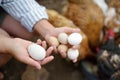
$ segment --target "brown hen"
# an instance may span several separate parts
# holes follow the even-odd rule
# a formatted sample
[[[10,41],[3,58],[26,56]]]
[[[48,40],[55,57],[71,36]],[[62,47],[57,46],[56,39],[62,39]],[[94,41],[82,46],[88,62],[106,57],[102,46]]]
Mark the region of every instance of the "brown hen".
[[[120,0],[106,0],[107,3],[109,8],[107,12],[105,20],[106,22],[105,22],[105,27],[108,29],[112,28],[114,30],[115,34],[115,39],[119,45],[120,43]],[[113,10],[115,11],[110,11],[111,8],[115,9]],[[106,19],[110,19],[108,20],[107,21],[106,20]],[[107,14],[108,14],[108,15],[107,16]]]
[[[93,48],[94,48],[98,46],[99,44],[99,39],[101,30],[104,24],[104,16],[102,10],[97,6],[98,5],[94,3],[93,0],[68,0],[68,3],[64,10],[63,14],[68,18],[72,20],[73,21],[75,25],[79,26],[80,29],[87,35],[89,42],[89,43],[92,49]]]

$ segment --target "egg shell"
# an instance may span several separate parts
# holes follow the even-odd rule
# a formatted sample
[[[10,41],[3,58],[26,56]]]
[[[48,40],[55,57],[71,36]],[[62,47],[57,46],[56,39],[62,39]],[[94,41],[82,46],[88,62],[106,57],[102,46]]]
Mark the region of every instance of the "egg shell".
[[[65,33],[60,33],[58,36],[58,41],[63,44],[67,44],[68,39],[68,35]]]
[[[68,48],[68,46],[63,44],[62,44],[58,46],[58,50],[59,52],[64,51],[62,52],[67,52]]]
[[[78,49],[75,49],[69,48],[67,54],[67,55],[70,60],[74,60],[78,58],[79,54],[79,53]]]
[[[73,33],[69,35],[68,38],[68,43],[72,45],[77,45],[81,43],[82,39],[82,35],[78,33]]]
[[[49,43],[54,45],[57,46],[59,45],[59,42],[57,38],[52,36],[52,37],[49,38]]]
[[[36,60],[41,60],[45,58],[46,54],[46,53],[45,49],[41,46],[37,44],[34,43],[28,46],[28,52],[31,57]]]

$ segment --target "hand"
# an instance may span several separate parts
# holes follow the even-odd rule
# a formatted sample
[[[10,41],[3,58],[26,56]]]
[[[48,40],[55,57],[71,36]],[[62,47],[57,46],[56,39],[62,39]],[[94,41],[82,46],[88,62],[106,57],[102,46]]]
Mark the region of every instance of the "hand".
[[[68,34],[75,32],[79,32],[80,30],[79,29],[75,29],[67,27],[62,27],[58,28],[54,28],[51,32],[48,32],[50,33],[46,35],[45,38],[48,43],[51,44],[52,47],[53,45],[55,50],[57,46],[54,45],[54,42],[50,43],[49,40],[50,37],[53,36],[57,38],[60,33],[64,32]],[[67,52],[59,51],[62,57],[65,58],[66,58],[66,53]],[[78,45],[74,45],[72,46],[74,49],[78,48]],[[70,46],[69,44],[68,46]]]
[[[62,27],[56,28],[52,25],[46,20],[42,19],[44,20],[42,20],[35,24],[34,30],[38,32],[38,34],[42,35],[45,39],[49,45],[54,47],[54,50],[57,54],[57,46],[54,45],[54,40],[51,44],[49,41],[51,36],[56,37],[56,39],[59,34],[60,33],[64,32],[68,34],[75,32],[78,32],[79,34],[80,30],[80,29],[66,27]],[[66,52],[59,51],[59,52],[63,58],[66,58]],[[74,49],[78,48],[78,45],[74,45],[72,46]],[[77,60],[73,61],[74,62]]]
[[[41,69],[41,65],[43,65],[51,61],[51,59],[52,61],[54,57],[53,56],[49,56],[53,49],[53,47],[49,47],[46,52],[47,54],[46,58],[41,61],[37,61],[31,58],[28,53],[27,48],[31,43],[32,45],[32,42],[18,38],[16,38],[13,40],[13,44],[9,51],[10,51],[11,54],[18,60],[26,64],[36,67],[37,69]],[[41,45],[42,45],[42,47],[46,48],[46,43],[44,40],[43,42],[40,40],[38,40],[37,43]]]

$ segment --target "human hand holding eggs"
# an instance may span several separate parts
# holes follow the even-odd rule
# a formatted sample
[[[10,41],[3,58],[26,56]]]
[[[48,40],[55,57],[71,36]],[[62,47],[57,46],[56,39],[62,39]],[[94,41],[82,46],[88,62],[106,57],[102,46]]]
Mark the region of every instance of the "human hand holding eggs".
[[[53,47],[49,47],[46,51],[46,48],[47,46],[45,41],[42,42],[41,40],[39,41],[38,39],[37,43],[33,43],[29,45],[27,49],[30,57],[37,61],[44,61],[41,63],[45,64],[43,63],[47,64],[45,63],[51,61],[54,57],[53,56],[49,56],[53,50]]]
[[[65,33],[60,33],[58,36],[58,41],[62,44],[67,46],[67,44],[74,46],[75,45],[79,45],[81,43],[82,39],[82,35],[81,35],[78,33],[72,33],[69,35]],[[66,52],[67,52],[67,56],[69,59],[74,61],[75,60],[76,60],[79,55],[79,53],[78,49],[74,49],[70,47],[71,48],[67,48],[63,47],[65,48],[59,47],[58,48],[59,52],[61,49],[61,51],[65,50]],[[64,49],[66,49],[68,50],[66,50]],[[61,46],[61,45],[60,44],[60,46]]]
[[[33,43],[32,44],[28,46],[28,52],[31,57],[36,60],[42,60],[46,57],[46,53],[45,49],[41,46],[37,44]]]
[[[66,55],[69,59],[74,61],[75,60],[76,60],[79,55],[79,53],[78,49],[72,49],[74,48],[70,47],[70,44],[72,46],[79,45],[80,44],[82,40],[82,36],[78,33],[72,33],[69,35],[65,33],[60,33],[58,36],[58,38],[52,37],[51,36],[49,40],[53,45],[53,42],[55,46],[57,46],[59,52],[61,53],[62,57],[64,57],[65,59]],[[40,45],[34,44],[30,44],[32,45],[28,47],[29,52],[30,56],[36,60],[41,60],[45,58],[46,53],[44,49],[44,47],[43,49]],[[40,56],[40,53],[44,53],[42,54]]]

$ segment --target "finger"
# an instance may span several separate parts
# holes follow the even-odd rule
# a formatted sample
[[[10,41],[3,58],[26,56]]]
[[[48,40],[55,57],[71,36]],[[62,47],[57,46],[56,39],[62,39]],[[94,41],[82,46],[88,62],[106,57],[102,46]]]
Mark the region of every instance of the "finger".
[[[76,28],[71,28],[65,27],[64,32],[69,34],[75,32],[80,32],[80,29]]]
[[[74,49],[77,49],[81,46],[79,45],[75,45],[71,47]]]
[[[54,45],[52,45],[54,53],[55,53],[57,54],[58,50],[57,52],[57,47]]]
[[[53,45],[53,49],[56,54],[58,53],[57,48],[57,47]]]
[[[49,45],[53,47],[55,53],[57,53],[57,47],[59,44],[59,42],[56,37],[55,37],[48,35],[46,38],[47,41]]]
[[[39,38],[37,41],[37,44],[41,45],[42,42]]]
[[[45,60],[40,61],[40,64],[43,65],[48,63],[54,59],[54,56],[50,56],[44,59]]]
[[[45,56],[48,56],[52,53],[53,49],[53,47],[49,47],[46,53],[48,54]]]
[[[73,63],[76,63],[77,61],[77,59],[73,60]]]
[[[35,67],[40,70],[41,68],[41,64],[40,66],[39,62],[36,61],[31,58],[30,59],[29,57],[24,60],[25,63],[34,67]]]
[[[64,58],[66,58],[67,54],[66,56],[66,52],[62,51],[60,51],[60,55]]]
[[[42,47],[46,49],[47,48],[46,41],[43,41],[42,43]]]

